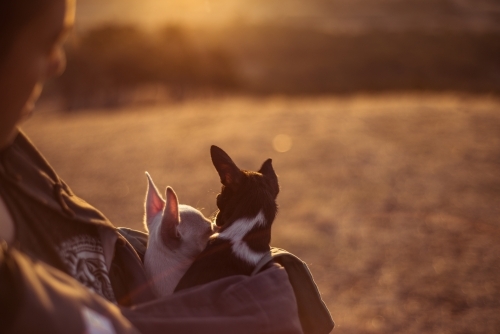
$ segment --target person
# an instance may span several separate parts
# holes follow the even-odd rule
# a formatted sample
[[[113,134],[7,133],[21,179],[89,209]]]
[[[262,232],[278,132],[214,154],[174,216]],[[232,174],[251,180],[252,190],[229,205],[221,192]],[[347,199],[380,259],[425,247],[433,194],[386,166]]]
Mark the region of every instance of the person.
[[[57,174],[19,127],[32,113],[45,81],[62,73],[65,67],[64,40],[73,27],[75,12],[75,0],[1,0],[0,5],[0,295],[0,322],[3,333],[34,332],[60,333],[77,332],[100,333],[198,333],[303,333],[294,290],[283,267],[273,264],[252,277],[234,276],[166,297],[156,298],[149,287],[138,251],[103,214],[73,193],[70,188]]]

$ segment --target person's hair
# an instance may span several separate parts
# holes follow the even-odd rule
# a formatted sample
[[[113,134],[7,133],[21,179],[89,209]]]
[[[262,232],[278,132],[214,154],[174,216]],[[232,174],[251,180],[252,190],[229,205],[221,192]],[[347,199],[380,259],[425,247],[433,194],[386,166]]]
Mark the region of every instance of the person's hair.
[[[50,3],[50,0],[0,0],[0,65],[8,53],[19,32],[46,9]]]

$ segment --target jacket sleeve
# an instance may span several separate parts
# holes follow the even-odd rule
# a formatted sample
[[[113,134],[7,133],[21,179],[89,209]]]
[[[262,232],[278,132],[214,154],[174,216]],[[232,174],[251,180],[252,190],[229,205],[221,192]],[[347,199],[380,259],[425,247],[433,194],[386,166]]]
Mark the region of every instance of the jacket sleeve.
[[[294,292],[290,284],[285,270],[277,264],[254,276],[233,276],[167,296],[145,304],[122,310],[123,313],[134,326],[144,333],[209,333],[287,334],[302,333]]]

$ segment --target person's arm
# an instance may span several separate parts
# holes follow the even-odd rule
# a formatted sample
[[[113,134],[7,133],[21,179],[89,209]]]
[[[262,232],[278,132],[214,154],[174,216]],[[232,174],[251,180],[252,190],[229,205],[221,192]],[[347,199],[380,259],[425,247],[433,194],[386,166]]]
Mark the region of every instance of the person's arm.
[[[91,331],[94,326],[112,328],[108,333],[136,333],[137,328],[142,334],[169,333],[194,333],[284,334],[301,334],[302,330],[297,311],[296,300],[285,270],[278,266],[272,267],[254,276],[234,276],[191,289],[130,308],[119,308],[82,286],[71,277],[41,262],[31,260],[26,255],[2,245],[0,249],[0,321],[3,325],[2,333],[34,332],[43,327],[45,332],[60,333]]]
[[[31,259],[25,254],[13,248],[9,248],[4,242],[0,242],[0,332],[5,333],[39,333],[38,332],[59,334],[74,333],[104,333],[127,334],[140,334],[121,313],[118,307],[83,286],[71,277],[60,271],[42,262]]]
[[[302,333],[295,296],[286,272],[282,267],[276,265],[254,276],[234,276],[226,278],[160,298],[152,302],[127,309],[122,309],[123,315],[138,329],[143,333],[191,333],[218,334],[222,333],[255,334],[276,333],[298,334]]]
[[[303,331],[299,316],[295,294],[286,271],[278,265],[274,265],[254,276],[234,276],[189,289],[128,309],[123,309],[123,314],[140,330],[145,333],[160,333],[164,330],[173,333],[268,333],[302,333]],[[148,234],[128,228],[118,228],[119,233],[128,240],[142,259],[147,248]]]

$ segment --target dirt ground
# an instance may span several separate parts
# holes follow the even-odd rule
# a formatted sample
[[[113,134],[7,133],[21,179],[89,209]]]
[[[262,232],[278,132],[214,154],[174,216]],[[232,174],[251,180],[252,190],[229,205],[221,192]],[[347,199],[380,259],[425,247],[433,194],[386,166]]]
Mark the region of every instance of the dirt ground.
[[[499,98],[449,95],[399,95],[331,97],[308,99],[275,97],[266,99],[232,98],[193,101],[171,105],[155,105],[108,111],[96,110],[71,114],[55,113],[46,105],[23,128],[75,193],[104,212],[116,225],[142,229],[143,201],[146,189],[145,170],[149,172],[161,190],[170,185],[176,190],[181,202],[200,208],[208,217],[215,209],[215,196],[219,189],[218,176],[210,162],[209,148],[213,143],[225,149],[241,168],[256,170],[266,158],[271,157],[281,183],[280,211],[274,225],[272,245],[287,249],[302,258],[309,266],[337,325],[333,333],[497,333],[500,327],[500,104]]]

